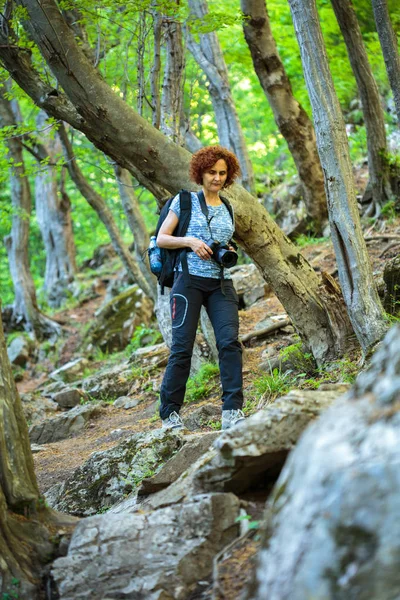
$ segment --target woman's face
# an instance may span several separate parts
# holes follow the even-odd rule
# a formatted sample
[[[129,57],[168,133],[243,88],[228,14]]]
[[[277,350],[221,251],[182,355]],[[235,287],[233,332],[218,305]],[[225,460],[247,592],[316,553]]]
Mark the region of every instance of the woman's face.
[[[228,176],[227,165],[224,159],[219,159],[217,162],[203,173],[203,187],[206,192],[217,193],[224,185]]]

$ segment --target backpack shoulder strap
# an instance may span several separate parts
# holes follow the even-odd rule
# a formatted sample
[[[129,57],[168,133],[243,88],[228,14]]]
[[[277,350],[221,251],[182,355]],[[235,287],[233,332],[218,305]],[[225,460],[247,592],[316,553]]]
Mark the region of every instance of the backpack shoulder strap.
[[[207,222],[208,222],[209,215],[207,206],[204,194],[202,190],[200,190],[197,194],[199,201],[200,207],[203,213],[206,218]]]
[[[184,237],[187,231],[191,215],[191,209],[192,205],[191,196],[191,192],[185,190],[180,191],[180,217],[178,227],[176,231],[176,235],[180,237]],[[188,268],[187,259],[187,249],[185,248],[180,251],[180,260],[182,267],[183,278],[186,286],[190,288],[191,282]]]

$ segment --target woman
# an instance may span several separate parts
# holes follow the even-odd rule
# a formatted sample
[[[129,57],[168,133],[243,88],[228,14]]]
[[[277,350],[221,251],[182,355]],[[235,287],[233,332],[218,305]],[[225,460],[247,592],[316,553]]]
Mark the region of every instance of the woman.
[[[174,198],[167,216],[160,229],[157,239],[158,247],[170,249],[187,249],[187,263],[191,284],[187,285],[187,277],[183,276],[182,265],[178,265],[174,283],[171,291],[172,341],[171,353],[161,387],[160,400],[160,414],[164,427],[179,429],[184,426],[178,413],[183,404],[187,380],[189,376],[192,352],[201,308],[204,304],[216,335],[222,390],[222,429],[227,429],[244,419],[242,381],[242,352],[238,337],[238,300],[229,272],[214,260],[213,251],[206,242],[212,239],[229,246],[234,230],[234,225],[229,209],[219,195],[220,190],[232,184],[240,171],[238,161],[234,154],[220,146],[209,146],[201,149],[193,155],[190,165],[190,178],[202,187],[208,215],[204,214],[197,193],[191,192],[191,217],[185,237],[177,237],[172,234],[179,223],[180,211],[179,195]]]

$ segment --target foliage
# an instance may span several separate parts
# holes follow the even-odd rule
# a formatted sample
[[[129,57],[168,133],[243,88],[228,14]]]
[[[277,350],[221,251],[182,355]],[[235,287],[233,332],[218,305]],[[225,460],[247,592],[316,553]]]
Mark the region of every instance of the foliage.
[[[162,336],[159,330],[148,327],[144,325],[139,325],[135,330],[130,343],[128,345],[125,350],[125,354],[129,356],[135,351],[143,346],[152,345],[162,342]]]
[[[258,408],[260,408],[271,402],[278,397],[286,394],[290,388],[293,378],[289,372],[282,372],[280,369],[276,368],[267,373],[255,379],[253,383],[256,393],[256,397],[258,401]]]
[[[321,238],[315,238],[309,235],[304,234],[300,234],[300,235],[296,237],[295,243],[299,248],[303,248],[308,246],[311,245],[316,245],[328,241],[329,238],[319,237]]]
[[[311,353],[307,352],[304,352],[302,343],[298,341],[298,343],[290,345],[280,350],[279,355],[283,363],[288,363],[292,368],[309,373],[315,372],[316,366],[314,359]]]
[[[208,396],[213,390],[216,384],[216,377],[219,373],[219,367],[214,363],[204,363],[194,377],[189,378],[187,383],[184,403],[188,403],[195,402]]]

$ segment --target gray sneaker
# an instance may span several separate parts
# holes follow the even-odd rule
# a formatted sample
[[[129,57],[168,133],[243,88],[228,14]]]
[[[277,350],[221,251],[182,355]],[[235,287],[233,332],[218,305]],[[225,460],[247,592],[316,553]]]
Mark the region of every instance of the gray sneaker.
[[[228,429],[245,420],[245,416],[242,410],[239,409],[235,410],[222,410],[222,430]]]
[[[162,428],[175,429],[175,430],[182,429],[184,426],[182,421],[178,413],[174,411],[169,415],[167,419],[162,420]]]

